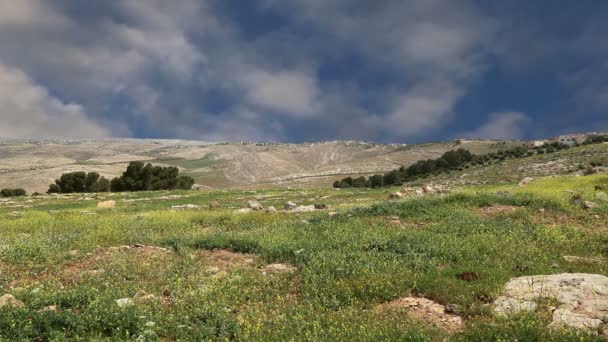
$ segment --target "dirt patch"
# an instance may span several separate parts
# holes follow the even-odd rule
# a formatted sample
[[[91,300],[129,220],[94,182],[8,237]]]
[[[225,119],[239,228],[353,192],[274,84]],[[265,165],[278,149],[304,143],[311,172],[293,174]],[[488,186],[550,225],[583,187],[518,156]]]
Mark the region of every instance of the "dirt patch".
[[[411,317],[429,323],[433,326],[452,333],[458,332],[463,327],[463,321],[461,317],[446,312],[446,307],[429,299],[414,297],[403,297],[390,302],[385,303],[378,306],[378,310],[393,310],[406,309]]]
[[[477,210],[481,215],[486,216],[494,216],[504,214],[508,214],[513,213],[517,210],[523,208],[523,207],[514,206],[508,205],[494,205],[492,206],[486,207],[482,207]]]
[[[197,258],[204,260],[207,265],[211,267],[217,267],[221,269],[227,269],[237,267],[253,267],[258,259],[258,255],[233,252],[228,250],[216,249],[214,250],[205,250],[199,251],[195,254]]]

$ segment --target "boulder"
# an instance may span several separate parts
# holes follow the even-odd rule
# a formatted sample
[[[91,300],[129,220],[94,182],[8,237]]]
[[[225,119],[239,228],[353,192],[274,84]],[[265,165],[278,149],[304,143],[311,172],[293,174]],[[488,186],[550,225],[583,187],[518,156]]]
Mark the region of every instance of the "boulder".
[[[103,209],[111,208],[115,208],[116,204],[116,201],[114,200],[108,200],[106,201],[102,201],[97,203],[97,208],[105,208]]]
[[[216,200],[211,200],[209,203],[209,208],[212,209],[216,209],[221,207],[221,204]]]
[[[25,307],[24,303],[14,297],[13,295],[9,294],[4,294],[4,295],[0,297],[0,308],[11,307]]]
[[[318,203],[314,204],[315,209],[318,210],[322,210],[327,209],[327,205],[321,203]]]
[[[310,205],[308,206],[299,206],[290,211],[292,212],[293,213],[312,212],[316,210],[314,205]]]
[[[583,209],[592,209],[597,207],[598,205],[596,203],[589,201],[583,201],[581,205]]]
[[[576,329],[586,329],[593,333],[599,328],[606,328],[603,322],[608,316],[608,277],[597,274],[575,273],[564,273],[560,274],[518,277],[511,279],[506,285],[501,296],[495,301],[495,313],[503,315],[510,315],[522,311],[535,311],[537,307],[536,301],[555,300],[557,307],[553,313],[551,327],[562,327]]]
[[[278,212],[276,208],[274,206],[270,206],[264,210],[267,213],[272,213],[270,214],[276,213]]]
[[[175,205],[171,207],[171,210],[193,210],[201,208],[197,205],[191,204],[186,204],[184,205]]]
[[[391,200],[402,199],[404,196],[405,195],[401,192],[394,192],[390,194],[389,195],[389,200]]]
[[[292,210],[298,206],[295,202],[291,201],[289,201],[285,203],[284,208],[286,210]]]
[[[258,211],[264,210],[264,207],[258,202],[254,200],[249,200],[246,207],[253,210]]]
[[[598,199],[599,200],[608,202],[608,194],[607,194],[604,192],[597,192],[595,196],[597,200]]]
[[[242,209],[238,209],[234,211],[234,213],[239,214],[244,214],[253,212],[254,210],[250,208],[240,208]]]
[[[535,180],[534,178],[530,177],[525,177],[525,178],[521,180],[518,184],[520,186],[524,186],[529,183]]]
[[[133,299],[131,298],[120,298],[122,299],[117,299],[116,302],[117,306],[121,308],[125,308],[131,306],[133,306],[135,303]]]
[[[11,217],[15,218],[19,218],[24,216],[23,212],[16,211],[12,211],[9,215]]]

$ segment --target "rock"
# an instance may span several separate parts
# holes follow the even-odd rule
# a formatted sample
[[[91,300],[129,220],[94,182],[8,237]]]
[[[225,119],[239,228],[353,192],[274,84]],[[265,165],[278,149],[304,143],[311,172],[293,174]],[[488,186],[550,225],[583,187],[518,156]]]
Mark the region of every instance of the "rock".
[[[254,210],[250,208],[240,208],[242,209],[238,209],[234,211],[234,213],[239,214],[244,214],[253,212]]]
[[[314,205],[311,205],[307,206],[299,206],[290,211],[293,213],[310,212],[311,212],[315,211],[315,207]]]
[[[452,314],[453,310],[449,310],[442,305],[426,298],[410,297],[404,297],[378,306],[377,309],[383,310],[390,309],[406,309],[409,315],[415,318],[426,322],[452,333],[459,331],[463,327],[463,322],[462,318],[456,315]]]
[[[402,199],[404,196],[405,195],[401,192],[394,192],[390,194],[389,195],[389,200],[391,200]]]
[[[115,300],[118,307],[123,308],[127,307],[132,306],[135,304],[132,298],[123,298]]]
[[[70,250],[69,252],[68,250],[68,255],[74,257],[78,255],[79,253],[79,251],[77,250]]]
[[[535,180],[534,178],[530,177],[525,177],[525,178],[521,180],[518,184],[520,186],[524,186],[531,182]]]
[[[59,309],[58,309],[57,305],[52,305],[44,307],[37,311],[40,313],[46,312],[50,312],[59,313]]]
[[[61,211],[55,210],[50,210],[49,209],[48,214],[52,215],[57,214]]]
[[[266,214],[267,213],[269,213],[273,214],[278,212],[276,208],[273,206],[269,206],[269,207],[265,209]]]
[[[254,200],[249,200],[246,207],[253,210],[258,211],[260,211],[264,209],[264,207],[258,202]]]
[[[607,194],[604,192],[597,192],[595,196],[596,198],[597,199],[603,201],[608,201],[608,194]]]
[[[537,211],[540,213],[545,213],[546,210],[543,208],[541,208]]]
[[[299,206],[294,202],[290,201],[289,201],[285,203],[284,208],[286,210],[292,210],[297,207]]]
[[[13,295],[9,294],[4,294],[4,295],[0,297],[0,308],[11,307],[25,307],[24,303],[14,297]]]
[[[583,201],[581,205],[583,209],[592,209],[597,207],[598,205],[596,203],[589,201]]]
[[[434,187],[430,185],[423,185],[421,189],[422,189],[423,193],[431,193],[435,191]]]
[[[215,267],[210,267],[206,270],[210,273],[215,274],[220,272],[220,269],[221,268],[213,266]]]
[[[105,201],[99,202],[97,204],[97,208],[115,208],[116,204],[116,201],[114,200],[107,200],[109,201]]]
[[[598,329],[602,324],[602,320],[595,318],[591,318],[584,314],[579,313],[575,313],[569,310],[565,309],[558,309],[553,312],[553,316],[552,321],[548,326],[554,329],[560,329],[564,328],[577,329],[587,330],[591,332],[596,333]]]
[[[424,193],[422,189],[416,189],[415,192],[415,194],[420,196],[424,195]]]
[[[216,209],[221,207],[221,205],[217,200],[213,200],[209,202],[209,208],[212,209]]]
[[[148,294],[147,292],[143,290],[139,290],[133,297],[133,300],[138,303],[143,303],[155,300],[156,298],[156,296],[152,294]]]
[[[191,204],[186,204],[184,205],[175,205],[171,207],[171,210],[193,210],[201,208],[197,205]]]
[[[606,328],[601,321],[608,316],[608,277],[596,274],[576,273],[564,273],[560,274],[518,277],[511,279],[506,285],[501,296],[495,302],[495,313],[509,315],[521,311],[533,311],[537,309],[536,301],[551,299],[559,303],[553,315],[553,321],[550,326],[586,329],[592,332],[601,327]]]
[[[336,212],[330,212],[329,211],[328,216],[333,217],[339,214]]]
[[[25,215],[21,212],[17,211],[14,211],[10,213],[9,216],[15,218],[19,218],[24,216]]]
[[[314,208],[317,210],[322,210],[327,209],[327,205],[319,203],[315,204],[314,203]]]

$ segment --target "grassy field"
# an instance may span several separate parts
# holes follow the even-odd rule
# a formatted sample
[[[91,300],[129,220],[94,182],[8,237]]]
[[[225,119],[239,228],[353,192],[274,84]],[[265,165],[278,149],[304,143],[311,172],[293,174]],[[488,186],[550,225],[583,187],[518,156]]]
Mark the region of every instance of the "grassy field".
[[[8,341],[33,340],[206,340],[283,341],[456,340],[502,341],[591,340],[599,338],[576,331],[550,331],[544,314],[521,315],[509,318],[495,318],[490,305],[510,278],[525,275],[583,272],[608,275],[608,263],[574,263],[565,261],[561,256],[602,256],[608,252],[608,203],[596,199],[596,194],[608,184],[608,176],[595,175],[583,177],[559,177],[539,179],[523,187],[508,185],[469,186],[453,193],[386,201],[389,192],[395,189],[287,190],[206,192],[202,191],[101,194],[99,199],[78,195],[59,197],[28,197],[0,203],[0,294],[12,294],[25,305],[0,309],[0,339]],[[425,297],[449,307],[465,321],[462,329],[451,332],[410,314],[407,308],[383,305],[405,296]],[[281,208],[287,200],[304,205],[323,203],[330,208],[309,213],[233,213],[248,200],[256,200],[265,206]],[[599,205],[587,211],[570,201],[572,194],[563,190],[573,190]],[[115,209],[98,209],[95,204],[102,199],[117,200]],[[199,204],[199,210],[170,210],[172,205]],[[458,274],[472,272],[479,276],[471,281],[460,280]],[[208,210],[207,204],[216,199],[222,207]]]

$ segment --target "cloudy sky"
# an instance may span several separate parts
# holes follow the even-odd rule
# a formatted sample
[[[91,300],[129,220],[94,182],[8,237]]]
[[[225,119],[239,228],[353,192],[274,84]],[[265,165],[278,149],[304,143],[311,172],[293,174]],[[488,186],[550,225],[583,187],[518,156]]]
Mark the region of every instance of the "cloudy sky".
[[[174,0],[124,0],[102,1],[60,0],[0,0],[0,138],[92,138],[117,137],[281,141],[297,142],[342,139],[356,139],[386,142],[415,142],[468,137],[493,138],[532,138],[576,131],[608,131],[608,2],[559,0],[516,1],[418,0]]]

